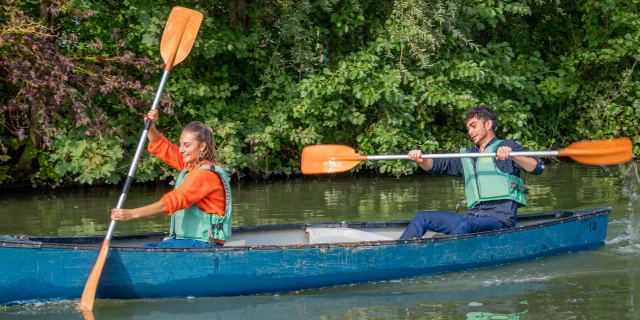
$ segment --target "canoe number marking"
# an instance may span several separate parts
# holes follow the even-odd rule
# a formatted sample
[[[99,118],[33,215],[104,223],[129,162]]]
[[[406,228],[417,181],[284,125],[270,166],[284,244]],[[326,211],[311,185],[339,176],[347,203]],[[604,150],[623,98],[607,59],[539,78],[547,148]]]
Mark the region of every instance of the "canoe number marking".
[[[597,229],[596,224],[597,223],[593,221],[591,222],[590,222],[588,227],[590,232],[596,231]]]

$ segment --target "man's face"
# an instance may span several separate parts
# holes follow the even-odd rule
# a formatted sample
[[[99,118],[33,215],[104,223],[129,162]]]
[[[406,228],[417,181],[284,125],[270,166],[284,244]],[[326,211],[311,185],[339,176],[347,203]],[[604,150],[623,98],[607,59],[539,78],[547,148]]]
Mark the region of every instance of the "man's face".
[[[492,124],[491,120],[484,121],[477,117],[473,117],[467,121],[466,127],[469,135],[472,139],[475,144],[478,145],[486,139],[491,128]]]

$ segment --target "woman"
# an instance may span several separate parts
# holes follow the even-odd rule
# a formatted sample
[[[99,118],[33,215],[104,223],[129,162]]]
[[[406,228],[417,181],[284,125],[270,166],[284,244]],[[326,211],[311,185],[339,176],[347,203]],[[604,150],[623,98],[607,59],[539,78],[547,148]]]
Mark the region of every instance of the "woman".
[[[155,124],[158,118],[158,110],[148,112],[144,120],[151,119],[152,123],[148,135],[149,142],[148,151],[172,167],[181,170],[176,182],[174,190],[166,194],[157,202],[146,206],[133,209],[111,209],[111,220],[125,221],[161,213],[171,216],[170,238],[159,243],[144,244],[148,247],[191,247],[222,246],[231,234],[231,226],[232,206],[230,185],[227,173],[221,167],[216,165],[212,129],[200,122],[193,122],[187,125],[183,130],[180,137],[180,146],[174,145],[156,129]]]

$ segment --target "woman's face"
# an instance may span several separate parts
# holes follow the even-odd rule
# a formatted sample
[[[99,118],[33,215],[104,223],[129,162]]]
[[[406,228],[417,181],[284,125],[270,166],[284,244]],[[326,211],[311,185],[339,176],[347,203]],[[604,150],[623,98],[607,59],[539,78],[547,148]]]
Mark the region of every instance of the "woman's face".
[[[180,137],[180,143],[179,150],[183,158],[183,162],[193,165],[197,162],[201,152],[205,150],[206,144],[205,142],[200,143],[196,140],[193,133],[187,131],[183,131]]]

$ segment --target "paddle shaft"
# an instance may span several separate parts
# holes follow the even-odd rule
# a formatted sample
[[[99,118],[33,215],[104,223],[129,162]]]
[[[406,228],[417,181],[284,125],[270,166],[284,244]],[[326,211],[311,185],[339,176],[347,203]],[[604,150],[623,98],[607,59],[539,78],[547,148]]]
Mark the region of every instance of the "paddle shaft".
[[[137,165],[146,141],[147,136],[152,123],[151,119],[147,119],[144,129],[142,133],[134,156],[119,198],[116,208],[120,209],[123,207],[126,197],[126,195],[132,182]],[[163,90],[169,75],[169,70],[165,70],[163,74],[150,111],[156,110],[159,104]],[[111,240],[113,232],[115,228],[116,222],[115,220],[111,220],[107,233],[105,237],[107,240]]]
[[[468,158],[491,157],[495,157],[497,153],[452,153],[448,154],[423,154],[420,159],[455,158]],[[408,160],[411,158],[407,155],[371,155],[367,156],[363,156],[365,159],[360,158],[356,159],[355,158],[352,160]],[[526,151],[524,152],[512,152],[508,155],[511,157],[520,156],[558,156],[558,151]],[[334,160],[350,160],[349,157],[342,158],[338,157],[338,158]]]

